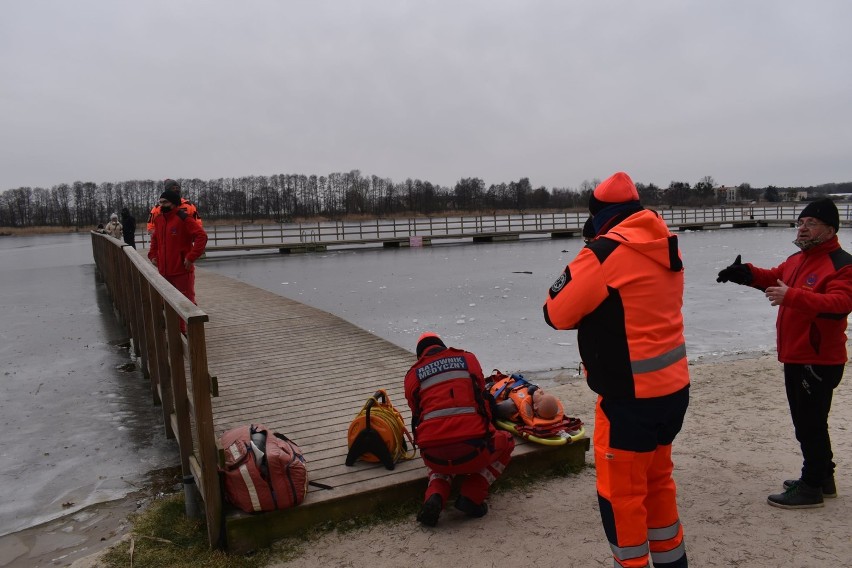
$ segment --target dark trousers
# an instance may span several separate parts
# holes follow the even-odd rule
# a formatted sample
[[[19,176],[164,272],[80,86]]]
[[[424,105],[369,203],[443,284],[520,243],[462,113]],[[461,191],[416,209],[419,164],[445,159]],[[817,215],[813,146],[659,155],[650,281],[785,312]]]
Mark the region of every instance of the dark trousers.
[[[828,428],[828,419],[834,389],[838,386],[843,375],[845,365],[816,365],[784,364],[785,386],[796,437],[800,444],[803,456],[801,479],[809,486],[821,487],[825,479],[833,476],[835,467]]]

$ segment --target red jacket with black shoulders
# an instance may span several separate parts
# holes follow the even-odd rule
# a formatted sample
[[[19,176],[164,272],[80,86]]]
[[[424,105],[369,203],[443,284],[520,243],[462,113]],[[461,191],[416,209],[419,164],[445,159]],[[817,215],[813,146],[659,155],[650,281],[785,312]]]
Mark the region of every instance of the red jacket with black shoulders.
[[[831,365],[845,364],[847,360],[846,341],[847,316],[852,312],[852,255],[842,249],[836,236],[830,240],[804,251],[792,255],[775,268],[765,269],[748,264],[754,277],[750,286],[763,290],[771,286],[777,286],[779,279],[789,287],[779,308],[776,321],[778,358],[781,363]]]

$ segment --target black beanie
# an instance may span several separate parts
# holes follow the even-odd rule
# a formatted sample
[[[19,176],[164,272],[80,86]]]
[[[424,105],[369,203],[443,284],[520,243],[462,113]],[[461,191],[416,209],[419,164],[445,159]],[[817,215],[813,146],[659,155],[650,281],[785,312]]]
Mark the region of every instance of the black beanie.
[[[799,215],[798,219],[809,217],[815,218],[834,228],[836,233],[838,231],[840,222],[838,209],[833,201],[828,198],[820,198],[808,204]]]
[[[430,332],[425,332],[419,337],[416,347],[416,354],[418,358],[430,347],[435,346],[446,347],[446,346],[437,334]]]
[[[169,191],[169,190],[174,191],[180,192],[181,188],[180,184],[176,181],[172,179],[165,179],[164,182],[164,190]]]
[[[181,199],[179,195],[175,191],[165,190],[160,196],[161,199],[165,199],[177,206],[181,205]]]

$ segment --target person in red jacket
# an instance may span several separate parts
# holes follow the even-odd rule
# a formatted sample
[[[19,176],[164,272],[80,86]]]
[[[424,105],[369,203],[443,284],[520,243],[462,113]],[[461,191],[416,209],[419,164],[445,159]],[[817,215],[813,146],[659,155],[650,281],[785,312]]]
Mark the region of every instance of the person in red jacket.
[[[775,268],[769,269],[759,268],[749,263],[743,264],[739,255],[733,263],[718,273],[717,282],[733,282],[762,290],[772,306],[778,306],[776,329],[778,359],[783,364],[786,391],[796,438],[800,444],[803,460],[800,478],[783,481],[784,492],[767,496],[771,506],[790,509],[822,507],[825,497],[835,497],[837,493],[834,477],[835,466],[828,429],[828,419],[834,390],[841,381],[847,359],[846,342],[847,317],[852,311],[852,256],[841,248],[836,234],[839,229],[839,212],[831,199],[822,198],[807,205],[798,217],[796,240],[792,242],[801,249]]]
[[[177,193],[181,201],[179,208],[183,210],[190,216],[196,219],[201,226],[202,220],[198,214],[196,206],[191,202],[181,196],[181,187],[179,183],[172,179],[167,179],[163,181],[164,190]],[[158,204],[151,209],[148,220],[146,225],[146,229],[149,234],[154,230],[154,219],[161,214],[160,205]]]
[[[456,475],[463,475],[459,496],[454,507],[471,517],[483,517],[488,509],[486,501],[490,485],[499,478],[509,462],[514,443],[510,434],[493,426],[490,406],[485,396],[485,381],[480,364],[472,353],[459,349],[446,347],[438,335],[428,332],[421,335],[416,346],[417,361],[409,370],[404,379],[405,395],[412,413],[412,431],[424,462],[428,469],[428,483],[423,505],[417,516],[418,521],[427,526],[435,526],[442,510],[450,495],[452,479]]]
[[[596,479],[600,516],[617,567],[649,567],[649,553],[655,567],[680,568],[688,566],[676,500],[676,487],[673,479],[672,443],[681,428],[689,402],[689,377],[682,312],[684,276],[677,240],[657,213],[642,208],[636,187],[627,174],[620,171],[596,186],[588,204],[592,219],[588,243],[566,267],[550,289],[543,308],[545,322],[559,330],[578,329],[578,343],[589,387],[599,395],[596,403],[594,437]]]
[[[148,257],[158,269],[159,273],[195,304],[194,271],[194,263],[204,252],[208,238],[206,233],[197,220],[180,208],[181,198],[177,193],[167,190],[161,194],[159,202],[161,214],[154,218],[154,230],[151,234],[151,240]]]

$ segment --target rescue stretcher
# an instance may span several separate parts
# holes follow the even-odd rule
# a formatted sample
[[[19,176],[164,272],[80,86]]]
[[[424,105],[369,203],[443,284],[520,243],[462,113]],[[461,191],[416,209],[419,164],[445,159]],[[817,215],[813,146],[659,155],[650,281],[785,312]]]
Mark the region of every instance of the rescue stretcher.
[[[551,437],[540,437],[524,432],[518,430],[518,424],[507,420],[500,419],[496,419],[495,424],[498,428],[508,431],[514,435],[538,444],[557,446],[575,442],[585,437],[585,429],[582,425],[576,430],[564,430]]]

